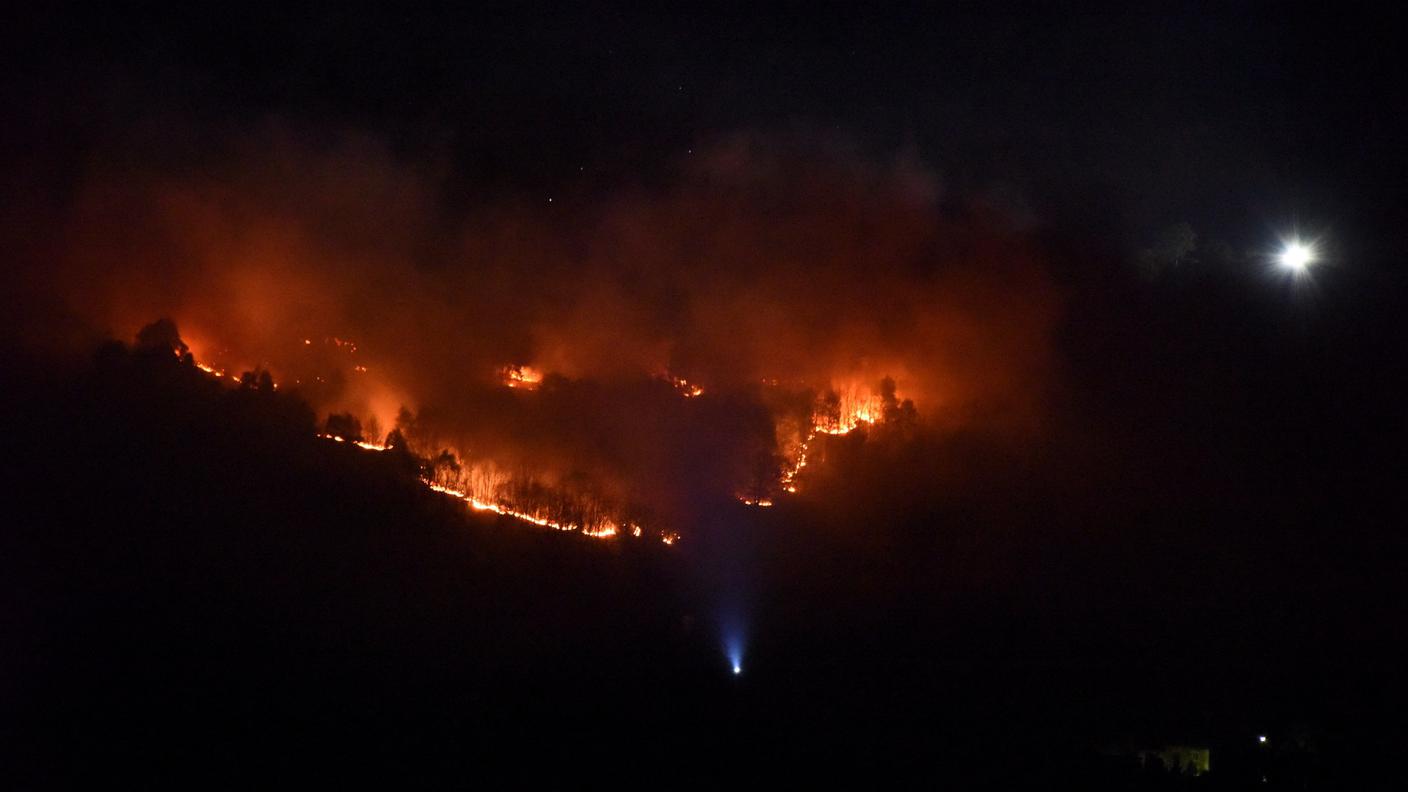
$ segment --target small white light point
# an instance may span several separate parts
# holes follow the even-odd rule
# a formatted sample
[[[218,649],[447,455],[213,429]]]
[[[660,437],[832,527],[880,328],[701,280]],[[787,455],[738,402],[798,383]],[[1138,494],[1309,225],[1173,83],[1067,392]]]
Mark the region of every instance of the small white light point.
[[[1267,742],[1267,737],[1264,735],[1259,735],[1257,739],[1259,743],[1263,744]]]
[[[740,665],[735,664],[732,669],[734,675],[740,675],[742,670]]]

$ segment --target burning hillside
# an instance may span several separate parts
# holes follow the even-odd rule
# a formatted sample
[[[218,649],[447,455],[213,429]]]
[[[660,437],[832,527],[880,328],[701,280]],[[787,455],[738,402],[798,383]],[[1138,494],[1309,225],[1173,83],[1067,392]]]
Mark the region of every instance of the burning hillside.
[[[528,465],[512,469],[487,458],[478,459],[455,448],[436,448],[434,440],[418,431],[416,417],[403,408],[395,428],[383,436],[377,428],[364,430],[362,421],[351,414],[328,414],[321,438],[375,452],[399,449],[419,458],[423,482],[434,491],[460,499],[477,511],[490,512],[539,526],[598,538],[654,536],[671,545],[680,537],[676,531],[657,526],[646,529],[634,504],[609,502],[589,486],[557,479],[550,473],[536,473]],[[896,425],[915,418],[912,401],[898,401],[893,380],[885,379],[875,393],[855,384],[841,392],[830,388],[817,396],[803,423],[778,422],[774,438],[782,453],[750,473],[751,480],[737,483],[738,499],[748,505],[771,506],[780,493],[798,493],[800,477],[819,435],[843,435],[864,427]],[[172,322],[163,320],[146,327],[138,334],[139,344],[170,349],[179,360],[215,378],[251,387],[262,379],[271,390],[279,387],[267,373],[246,372],[238,378],[194,358]],[[500,369],[502,387],[527,392],[518,398],[532,398],[545,377],[530,366],[506,366]],[[675,375],[663,374],[656,379],[669,384],[681,399],[704,397],[703,388]],[[799,394],[788,392],[775,380],[762,383],[784,401],[795,401]],[[333,337],[331,344],[355,353],[356,344]],[[365,373],[367,368],[354,363],[353,372]],[[376,425],[376,416],[369,416],[368,427]],[[315,383],[327,381],[319,375]]]

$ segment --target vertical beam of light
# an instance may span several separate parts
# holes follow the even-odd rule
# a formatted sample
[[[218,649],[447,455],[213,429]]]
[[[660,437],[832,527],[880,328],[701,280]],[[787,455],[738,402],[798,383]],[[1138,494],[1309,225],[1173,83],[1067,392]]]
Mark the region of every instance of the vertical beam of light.
[[[725,653],[730,663],[731,670],[734,675],[741,675],[743,668],[743,640],[741,634],[735,633],[725,635]]]
[[[735,676],[741,675],[743,671],[747,631],[745,625],[745,620],[741,615],[741,608],[735,606],[726,608],[720,619],[720,627],[724,654],[728,662],[730,672]]]

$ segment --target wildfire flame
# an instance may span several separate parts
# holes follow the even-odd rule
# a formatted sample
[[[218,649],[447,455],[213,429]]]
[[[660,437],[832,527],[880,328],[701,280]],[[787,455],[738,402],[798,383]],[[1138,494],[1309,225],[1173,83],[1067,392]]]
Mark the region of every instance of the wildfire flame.
[[[540,371],[530,366],[513,365],[504,367],[501,371],[503,384],[507,387],[512,388],[532,390],[537,388],[542,383],[543,375]]]
[[[701,396],[704,392],[703,388],[695,384],[688,382],[686,379],[668,374],[662,376],[672,384],[681,395],[686,398],[691,398]]]
[[[388,450],[388,446],[382,444],[365,441],[349,441],[343,436],[320,433],[316,435],[321,438],[331,440],[340,443],[344,443],[351,442],[351,444],[363,449],[373,451],[383,451]]]
[[[863,427],[873,426],[886,420],[886,393],[876,393],[867,386],[851,383],[842,388],[831,387],[813,406],[808,423],[796,445],[796,453],[780,474],[777,485],[782,493],[795,494],[800,490],[799,476],[809,463],[809,456],[819,435],[843,436]],[[750,494],[736,496],[739,501],[749,506],[769,507],[775,504],[771,497]],[[764,379],[763,384],[770,387],[779,387],[781,383],[776,379]],[[893,406],[898,406],[899,400],[892,387],[889,396]]]
[[[610,538],[625,532],[640,536],[640,525],[619,520],[597,505],[561,497],[553,497],[529,479],[511,475],[488,461],[469,463],[454,470],[437,466],[422,479],[432,490],[453,496],[465,502],[474,510],[492,512],[556,530],[575,532],[596,538]]]

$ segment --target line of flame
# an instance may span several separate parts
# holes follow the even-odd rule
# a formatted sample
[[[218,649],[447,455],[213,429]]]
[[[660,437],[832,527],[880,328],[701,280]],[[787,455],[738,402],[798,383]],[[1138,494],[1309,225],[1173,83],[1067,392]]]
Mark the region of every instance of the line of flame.
[[[799,443],[797,459],[781,473],[779,480],[781,490],[788,494],[796,494],[799,489],[798,477],[803,469],[807,467],[810,448],[818,434],[840,436],[848,434],[861,426],[872,426],[878,421],[882,411],[881,399],[873,394],[858,398],[852,393],[846,393],[842,398],[838,411],[841,415],[835,420],[817,416],[814,412],[805,438]],[[770,507],[775,504],[771,498],[759,498],[740,495],[736,498],[747,506]],[[765,380],[764,385],[777,386],[778,380]]]
[[[431,490],[452,496],[464,501],[474,510],[491,512],[540,526],[562,531],[575,532],[594,538],[612,538],[622,532],[622,525],[608,519],[594,526],[584,526],[573,523],[563,523],[535,514],[514,509],[504,505],[481,500],[461,491],[444,486],[422,477],[421,481]],[[366,441],[351,441],[339,435],[316,433],[317,437],[339,443],[349,443],[367,451],[380,452],[388,450],[387,445]],[[196,361],[196,368],[216,378],[226,378],[226,372]],[[663,532],[660,537],[663,544],[672,545],[680,538],[674,532]],[[624,528],[637,538],[643,534],[642,527],[628,522]],[[535,379],[518,380],[536,385],[542,377],[531,370],[527,369]]]

